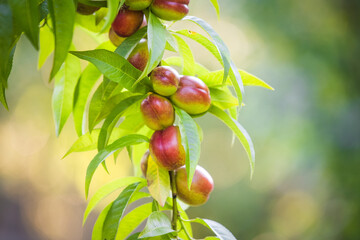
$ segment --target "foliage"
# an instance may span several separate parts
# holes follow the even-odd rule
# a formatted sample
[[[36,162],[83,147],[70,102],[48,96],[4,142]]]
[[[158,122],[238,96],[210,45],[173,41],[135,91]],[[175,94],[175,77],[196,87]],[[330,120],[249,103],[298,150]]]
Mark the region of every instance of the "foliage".
[[[93,150],[97,148],[98,152],[88,165],[85,182],[85,194],[88,198],[90,183],[94,173],[101,163],[106,169],[106,158],[126,148],[133,161],[136,173],[140,170],[139,159],[143,153],[139,146],[147,146],[153,131],[146,126],[139,111],[139,103],[153,90],[148,75],[158,64],[180,67],[180,75],[197,75],[210,89],[212,104],[209,111],[225,123],[232,130],[243,146],[249,157],[252,176],[255,165],[255,151],[249,135],[236,119],[242,104],[244,86],[259,86],[272,89],[267,83],[244,71],[237,69],[230,56],[230,52],[221,38],[208,23],[201,19],[193,16],[184,17],[181,21],[190,21],[201,27],[205,34],[199,33],[186,29],[175,31],[171,29],[172,24],[160,19],[148,9],[144,10],[147,20],[147,27],[141,28],[134,34],[126,39],[116,50],[108,43],[102,43],[96,50],[76,51],[72,45],[73,31],[76,26],[86,29],[90,32],[101,33],[107,32],[117,13],[125,1],[115,0],[101,1],[81,0],[77,1],[67,0],[10,0],[0,0],[0,50],[0,100],[7,109],[5,91],[14,53],[19,37],[23,32],[35,48],[39,51],[39,66],[41,67],[47,57],[54,51],[53,64],[49,80],[54,82],[52,104],[57,136],[59,135],[69,116],[73,114],[76,131],[79,137],[66,155],[72,152]],[[192,239],[191,223],[199,223],[213,231],[218,239],[236,239],[222,224],[206,219],[189,220],[185,212],[176,201],[176,191],[170,184],[172,179],[168,172],[159,167],[150,157],[146,177],[147,181],[141,178],[130,177],[107,184],[98,190],[90,200],[84,216],[84,222],[100,201],[116,190],[123,189],[116,198],[100,214],[93,230],[93,239],[157,239],[171,239],[177,236],[187,239]],[[181,143],[186,153],[186,168],[189,189],[200,157],[202,131],[194,116],[175,106],[176,115],[181,134]],[[192,51],[187,42],[188,38],[197,42],[208,50],[223,67],[221,70],[211,71],[195,61]],[[126,59],[143,37],[148,39],[149,58],[143,71],[136,68]],[[89,16],[79,15],[76,11],[76,4],[84,4],[103,8]],[[141,199],[148,199],[150,195],[154,199],[152,204],[148,203],[138,206],[125,216],[125,211],[131,203]],[[148,217],[146,227],[139,233],[128,236]],[[163,60],[164,51],[179,52],[179,56]],[[163,211],[172,210],[175,217],[172,223]],[[217,0],[211,0],[218,17],[220,13]],[[81,69],[80,59],[89,62],[85,70]],[[170,201],[171,191],[175,201]],[[182,228],[178,231],[177,227],[178,221]],[[149,193],[142,191],[147,186]],[[89,111],[85,110],[88,105]]]

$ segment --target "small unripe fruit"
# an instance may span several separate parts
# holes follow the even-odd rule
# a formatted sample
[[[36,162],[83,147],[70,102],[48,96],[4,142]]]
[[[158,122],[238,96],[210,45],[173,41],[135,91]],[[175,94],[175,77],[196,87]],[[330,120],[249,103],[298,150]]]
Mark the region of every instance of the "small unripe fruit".
[[[118,47],[125,39],[125,38],[118,36],[112,28],[110,28],[109,33],[109,37],[110,41],[114,44],[114,46]]]
[[[154,0],[152,4],[151,5],[151,11],[157,16],[162,19],[170,21],[175,20],[179,20],[186,16],[188,14],[189,10],[188,5],[190,1],[191,0]]]
[[[186,168],[182,167],[176,170],[175,180],[176,182],[177,192],[179,199],[189,205],[196,206],[202,205],[202,204],[206,203],[208,199],[210,194],[213,190],[214,184],[213,180],[211,176],[205,169],[200,166],[197,166],[195,172],[191,186],[189,191],[187,180],[187,175]]]
[[[179,86],[175,94],[171,96],[171,99],[174,104],[184,110],[188,113],[193,115],[200,114],[206,112],[209,108],[211,103],[210,92],[208,88],[204,82],[198,78],[190,76],[181,76]]]
[[[174,108],[169,100],[159,95],[155,94],[150,94],[147,98],[143,100],[140,107],[143,118],[146,125],[150,128],[154,130],[161,130],[174,124],[175,117]]]
[[[130,10],[143,10],[149,7],[152,2],[152,0],[125,0],[125,4],[129,7]]]
[[[144,15],[142,11],[133,11],[125,8],[121,8],[118,13],[112,25],[113,30],[121,37],[128,37],[135,33],[140,27],[143,21],[143,19]]]
[[[76,10],[79,14],[86,15],[90,15],[94,13],[95,12],[100,9],[100,7],[92,6],[87,5],[82,3],[78,3],[77,6],[77,10]]]
[[[149,146],[151,156],[158,166],[170,171],[174,170],[184,165],[186,156],[185,155],[185,151],[181,143],[181,137],[179,128],[176,126],[171,126],[163,130],[155,131],[151,138]]]
[[[176,70],[170,67],[164,66],[159,66],[161,67],[156,67],[152,72],[150,78],[154,91],[159,94],[165,96],[169,96],[175,93],[178,87],[180,79],[178,74]]]
[[[144,39],[139,42],[139,43],[130,54],[127,60],[136,68],[140,70],[140,71],[144,71],[144,70],[149,59],[149,54],[147,42],[145,39]]]
[[[148,161],[150,154],[149,150],[147,150],[143,156],[140,163],[140,167],[143,175],[145,178],[146,176],[148,165]]]

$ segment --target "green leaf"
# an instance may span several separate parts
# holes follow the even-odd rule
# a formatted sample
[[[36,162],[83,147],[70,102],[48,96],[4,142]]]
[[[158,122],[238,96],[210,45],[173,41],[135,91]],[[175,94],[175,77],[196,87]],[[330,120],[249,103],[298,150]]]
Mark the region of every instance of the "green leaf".
[[[159,167],[152,158],[150,155],[148,161],[148,166],[147,170],[146,177],[148,184],[148,188],[150,193],[155,200],[158,201],[161,206],[164,206],[167,198],[170,196],[170,179],[168,171],[164,169]]]
[[[40,45],[38,61],[38,69],[40,69],[43,65],[54,49],[54,37],[53,33],[49,27],[47,26],[49,25],[46,25],[41,28],[40,29]]]
[[[253,174],[255,166],[255,152],[253,144],[251,139],[249,135],[245,129],[236,120],[232,118],[222,110],[217,107],[213,106],[211,106],[209,110],[210,114],[211,113],[217,117],[221,120],[234,132],[246,151],[250,162],[251,174],[251,178]]]
[[[102,33],[106,31],[110,26],[114,20],[117,15],[120,8],[123,4],[124,4],[125,0],[121,0],[121,3],[120,0],[108,0],[107,3],[108,11],[106,19],[107,19],[101,31],[100,32]]]
[[[115,239],[116,240],[124,240],[152,213],[152,203],[146,203],[134,209],[130,212],[124,216],[120,222],[117,233]]]
[[[148,138],[142,135],[136,134],[132,134],[120,138],[110,145],[104,148],[103,150],[99,151],[89,164],[87,169],[85,183],[85,194],[87,198],[90,184],[92,177],[99,164],[103,162],[106,158],[119,149],[127,146],[132,145],[138,144],[144,142],[148,142],[149,140]]]
[[[71,52],[71,53],[80,58],[88,61],[92,63],[110,80],[118,83],[125,88],[132,92],[147,93],[150,88],[149,84],[144,82],[134,85],[141,74],[141,72],[129,63],[126,59],[115,53],[107,50],[101,49],[96,49],[98,50]]]
[[[139,238],[143,238],[159,236],[174,232],[174,231],[171,227],[171,223],[169,219],[164,212],[157,211],[152,213],[151,214],[148,219],[147,223],[143,231],[140,233]]]
[[[98,217],[96,222],[93,228],[92,235],[92,240],[104,240],[102,237],[102,231],[104,224],[104,222],[109,211],[113,204],[114,203],[110,203],[109,205],[105,207]]]
[[[222,109],[228,109],[235,106],[238,106],[238,100],[232,95],[230,91],[227,87],[222,87],[224,88],[208,88],[210,89],[210,93],[212,104],[213,104],[221,108]]]
[[[147,33],[148,37],[148,45],[149,53],[150,57],[145,69],[142,73],[138,78],[138,82],[139,81],[144,77],[146,76],[160,63],[165,50],[166,43],[167,31],[165,27],[155,15],[150,11],[149,14]]]
[[[85,109],[87,100],[90,93],[93,87],[101,75],[100,71],[93,65],[89,64],[82,73],[77,85],[76,89],[76,93],[74,101],[73,112],[75,127],[76,131],[79,136],[83,135],[85,132],[85,127],[86,120]]]
[[[239,74],[235,65],[231,59],[230,57],[230,53],[227,47],[223,41],[220,37],[208,23],[201,19],[196,17],[190,16],[188,16],[183,19],[189,20],[195,23],[205,30],[212,38],[216,46],[217,47],[222,59],[224,70],[223,83],[225,83],[227,79],[227,78],[230,74],[230,79],[237,95],[240,105],[242,102],[242,95],[244,91],[242,80],[240,74]]]
[[[211,220],[207,219],[203,219],[197,218],[198,219],[191,220],[189,221],[201,224],[206,227],[213,231],[220,240],[236,240],[236,239],[230,231],[222,225],[221,224]]]
[[[55,40],[55,46],[54,61],[50,76],[50,80],[54,77],[59,70],[62,64],[65,60],[72,41],[73,32],[75,17],[75,6],[73,0],[48,0],[48,4],[49,10],[53,25]]]
[[[28,38],[32,44],[36,48],[34,49],[39,49],[39,22],[40,20],[39,15],[38,0],[10,0],[9,3],[14,17],[16,22],[25,33]]]
[[[187,37],[197,42],[207,49],[219,62],[219,63],[223,65],[223,61],[222,56],[221,56],[217,47],[214,42],[208,39],[208,38],[201,34],[193,31],[185,30],[178,30],[180,31],[176,31],[176,33]]]
[[[64,156],[63,158],[74,152],[80,152],[89,151],[97,149],[97,144],[98,138],[100,131],[100,129],[96,129],[91,132],[87,132],[87,133],[81,136],[76,140],[68,151]],[[109,143],[112,143],[120,137],[124,136],[127,134],[131,133],[131,131],[118,128],[114,128],[109,139]]]
[[[175,106],[176,113],[179,118],[179,126],[181,134],[182,141],[182,145],[184,146],[186,153],[186,167],[188,186],[190,190],[190,188],[192,181],[199,159],[200,159],[201,145],[200,137],[198,133],[198,128],[196,123],[190,115],[183,110]]]
[[[141,28],[134,34],[129,37],[126,38],[114,52],[125,58],[127,58],[139,42],[146,34],[147,32],[147,26]]]
[[[257,86],[266,88],[271,90],[275,90],[272,87],[262,80],[255,76],[243,70],[238,69],[239,74],[240,74],[243,81],[244,86]],[[222,84],[223,70],[216,70],[218,71],[208,72],[207,73],[203,72],[199,75],[199,78],[203,79],[207,86],[212,87],[221,86]],[[229,86],[231,84],[230,79],[229,77],[226,82]]]
[[[126,187],[131,184],[141,182],[145,184],[146,184],[145,180],[143,178],[135,177],[127,177],[119,179],[118,179],[107,184],[103,186],[99,189],[97,191],[90,200],[85,211],[83,219],[83,225],[84,225],[86,221],[88,216],[97,205],[102,200],[107,196],[119,189],[122,188]]]
[[[111,81],[106,78],[105,77],[102,83],[101,83],[95,92],[90,102],[89,109],[88,123],[89,131],[93,131],[92,130],[100,120],[101,119],[100,115],[102,114],[102,110],[107,106],[106,104],[108,100],[112,95],[113,93],[119,89],[119,84]],[[122,90],[121,88],[120,86],[120,90]]]
[[[222,63],[224,67],[224,81],[225,81],[229,73],[230,67],[230,53],[227,47],[223,41],[220,37],[210,25],[202,19],[192,16],[187,16],[183,19],[185,20],[189,20],[195,23],[207,32],[214,42],[222,59]]]
[[[182,58],[183,63],[182,64],[182,74],[184,75],[193,76],[195,73],[195,60],[191,50],[188,44],[180,37],[174,34],[173,36],[174,36],[177,42],[179,48],[179,52]]]
[[[161,64],[164,66],[177,66],[181,67],[182,65],[182,59],[179,57],[170,57],[162,61]],[[194,75],[197,76],[200,78],[200,76],[204,76],[208,74],[209,72],[209,70],[205,68],[205,67],[200,64],[196,62],[195,63],[194,70],[196,74]]]
[[[103,125],[100,131],[98,142],[98,150],[100,150],[104,148],[108,142],[109,138],[114,127],[124,111],[133,104],[144,97],[141,95],[139,96],[133,96],[125,99],[118,104],[108,116],[105,120]]]
[[[218,2],[218,0],[210,0],[216,11],[216,13],[219,20],[220,18],[220,8]]]
[[[269,85],[265,82],[259,78],[243,70],[239,70],[239,72],[243,80],[244,85],[247,86],[258,86],[266,88],[272,90],[274,90],[274,88]]]
[[[73,99],[76,86],[78,80],[81,73],[80,61],[75,57],[69,54],[66,59],[63,67],[60,72],[56,75],[52,99],[53,112],[54,116],[57,137],[59,135],[65,123],[72,111],[73,105]]]
[[[139,191],[140,189],[146,185],[146,183],[142,182],[143,183],[137,182],[139,183],[134,183],[130,185],[123,190],[118,197],[113,203],[105,219],[102,231],[102,235],[103,239],[115,239],[116,233],[121,220],[125,210],[135,193]]]
[[[8,106],[5,95],[5,88],[1,82],[0,83],[0,101],[7,110],[8,110]]]

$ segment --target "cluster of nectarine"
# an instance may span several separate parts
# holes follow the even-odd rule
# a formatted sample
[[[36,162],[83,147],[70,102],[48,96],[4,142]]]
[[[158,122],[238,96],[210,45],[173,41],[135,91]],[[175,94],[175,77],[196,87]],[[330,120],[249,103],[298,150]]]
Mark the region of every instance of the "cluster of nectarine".
[[[192,115],[202,114],[210,108],[211,100],[209,90],[205,83],[201,80],[195,77],[189,76],[179,76],[176,70],[170,67],[160,66],[151,71],[150,80],[153,87],[154,93],[150,93],[142,102],[140,108],[146,125],[155,131],[150,139],[149,152],[143,157],[142,168],[145,176],[148,157],[152,157],[159,167],[166,169],[168,171],[175,171],[175,178],[177,189],[179,199],[190,205],[200,205],[206,202],[213,188],[213,181],[210,175],[200,165],[196,169],[192,184],[189,191],[187,184],[187,174],[184,166],[186,157],[185,150],[181,142],[181,134],[178,126],[174,126],[175,114],[173,104]]]
[[[144,176],[146,176],[147,163],[149,156],[156,162],[158,166],[169,171],[175,171],[175,178],[178,196],[180,200],[190,205],[200,205],[206,202],[213,188],[213,181],[209,173],[201,167],[197,166],[190,189],[187,187],[187,173],[185,167],[186,153],[181,141],[181,134],[178,126],[174,126],[175,116],[174,105],[182,109],[191,115],[198,115],[204,113],[209,109],[211,102],[210,93],[208,88],[204,82],[198,78],[193,76],[180,76],[176,70],[170,67],[160,66],[154,69],[150,75],[153,90],[141,104],[141,111],[144,121],[147,126],[155,131],[150,139],[149,150],[144,156],[141,165]],[[120,9],[109,31],[109,39],[115,46],[119,46],[126,38],[131,36],[141,28],[148,25],[143,10],[148,9],[159,18],[170,21],[175,20],[179,20],[186,16],[189,10],[188,5],[190,0],[126,0],[124,5]],[[129,55],[127,60],[135,67],[143,72],[149,59],[148,44],[146,39],[142,39]],[[98,8],[79,3],[77,7],[78,12],[86,15],[93,14]]]

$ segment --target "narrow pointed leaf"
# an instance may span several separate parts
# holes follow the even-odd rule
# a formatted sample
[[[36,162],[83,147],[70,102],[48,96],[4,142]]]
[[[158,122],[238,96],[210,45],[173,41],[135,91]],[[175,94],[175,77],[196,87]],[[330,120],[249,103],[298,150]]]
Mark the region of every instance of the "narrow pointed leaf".
[[[39,15],[38,0],[10,0],[9,3],[12,9],[12,12],[14,17],[22,30],[23,30],[35,49],[39,49],[39,23],[40,19]]]
[[[137,92],[146,93],[151,87],[143,81],[140,83],[135,85],[136,81],[142,73],[129,63],[126,59],[119,55],[113,52],[107,50],[101,49],[97,49],[97,50],[77,52],[70,52],[80,58],[88,61],[92,63],[110,80],[118,83],[125,88],[132,92]]]
[[[54,77],[59,70],[62,64],[65,60],[72,41],[73,32],[75,17],[75,6],[73,0],[48,0],[48,5],[50,14],[53,24],[54,33],[55,39],[55,49],[53,66],[51,72],[50,77],[50,81]]]
[[[138,182],[130,185],[123,190],[118,197],[113,203],[107,215],[103,225],[102,234],[104,239],[115,239],[116,233],[121,220],[124,214],[124,212],[126,208],[130,202],[133,195],[146,185],[147,184]]]
[[[212,105],[208,111],[217,117],[227,125],[235,134],[243,146],[248,156],[250,164],[251,172],[251,178],[253,174],[255,166],[255,152],[253,144],[251,139],[249,135],[245,129],[241,126],[239,122],[229,116],[229,115],[219,108]]]
[[[124,240],[152,213],[152,203],[146,203],[134,209],[130,212],[124,216],[120,222],[118,230],[116,235],[115,240]]]
[[[195,222],[201,224],[206,227],[213,231],[220,240],[236,240],[236,239],[232,233],[229,230],[219,223],[216,222],[208,219],[204,219],[196,218],[198,219],[191,220],[191,222]]]
[[[122,113],[133,104],[134,104],[139,100],[143,98],[143,96],[141,95],[136,95],[138,96],[133,96],[125,99],[118,104],[108,116],[104,122],[104,123],[100,131],[98,142],[98,150],[104,149],[107,144],[112,131],[120,117],[121,117]]]
[[[114,20],[118,13],[119,8],[124,4],[125,0],[108,0],[107,3],[108,11],[106,21],[101,31],[102,33],[106,31],[110,26]],[[120,2],[120,6],[119,4]]]
[[[40,45],[38,61],[38,69],[40,69],[43,65],[54,49],[54,37],[53,33],[49,27],[48,26],[47,24],[40,29]]]
[[[75,88],[81,72],[80,63],[79,59],[69,54],[61,71],[56,75],[54,87],[52,99],[53,112],[54,116],[56,130],[56,134],[59,135],[65,123],[72,111]]]
[[[238,99],[232,95],[229,89],[226,88],[228,87],[225,87],[221,88],[210,88],[210,93],[212,104],[213,104],[219,107],[224,110],[224,109],[228,109],[235,106],[238,106]]]
[[[210,0],[210,1],[214,7],[217,15],[218,19],[220,18],[220,9],[219,5],[218,0]]]
[[[109,156],[116,151],[121,148],[131,145],[139,144],[143,142],[148,142],[149,140],[148,138],[142,135],[136,134],[132,134],[120,138],[113,143],[102,150],[94,157],[88,166],[86,174],[85,185],[85,193],[86,197],[88,196],[89,186],[93,175],[98,166]]]
[[[127,58],[142,38],[146,35],[147,31],[147,26],[144,27],[139,29],[136,33],[125,39],[115,51],[115,53],[116,53],[125,58]]]
[[[98,217],[93,228],[92,235],[92,240],[104,240],[102,236],[102,231],[104,224],[104,222],[109,211],[112,206],[113,203],[111,203],[105,207]]]
[[[170,57],[162,61],[161,64],[165,66],[177,66],[181,67],[182,63],[182,59],[179,57]],[[208,74],[210,71],[200,64],[196,62],[195,63],[194,70],[196,74],[194,75],[200,78],[200,76],[204,76]]]
[[[90,93],[93,87],[101,75],[100,71],[93,65],[89,64],[82,73],[77,85],[76,90],[76,97],[74,100],[73,112],[75,127],[76,131],[79,137],[85,133],[85,125],[86,121],[85,110],[87,100]]]
[[[146,183],[144,179],[143,178],[135,177],[127,177],[119,179],[118,179],[107,184],[103,186],[99,189],[97,191],[90,200],[85,211],[83,219],[83,225],[86,221],[88,216],[92,211],[98,204],[99,202],[112,193],[117,190],[121,188],[127,187],[129,185],[134,183],[141,182]]]
[[[164,206],[167,198],[170,196],[170,179],[168,171],[164,169],[159,167],[154,161],[150,155],[148,161],[148,166],[146,176],[149,191],[153,198],[162,206]]]
[[[147,30],[148,42],[148,47],[150,56],[147,64],[144,71],[142,73],[138,78],[137,82],[139,81],[146,76],[160,63],[165,50],[166,43],[167,31],[165,27],[157,17],[150,11],[149,14],[148,26]]]
[[[179,124],[181,135],[182,141],[182,145],[184,146],[186,153],[186,166],[188,186],[190,190],[190,188],[192,181],[198,162],[200,158],[201,144],[200,137],[198,133],[198,128],[196,123],[190,115],[183,110],[175,106],[176,113],[179,118]]]
[[[174,231],[171,227],[171,223],[169,219],[165,213],[158,211],[152,213],[151,214],[148,219],[147,223],[143,231],[140,233],[139,238],[143,238],[154,237],[163,235],[174,232]]]
[[[183,60],[182,69],[182,74],[184,75],[193,76],[195,73],[195,60],[191,50],[188,44],[180,37],[174,34],[173,36],[174,36],[177,42],[179,48],[179,52]]]

